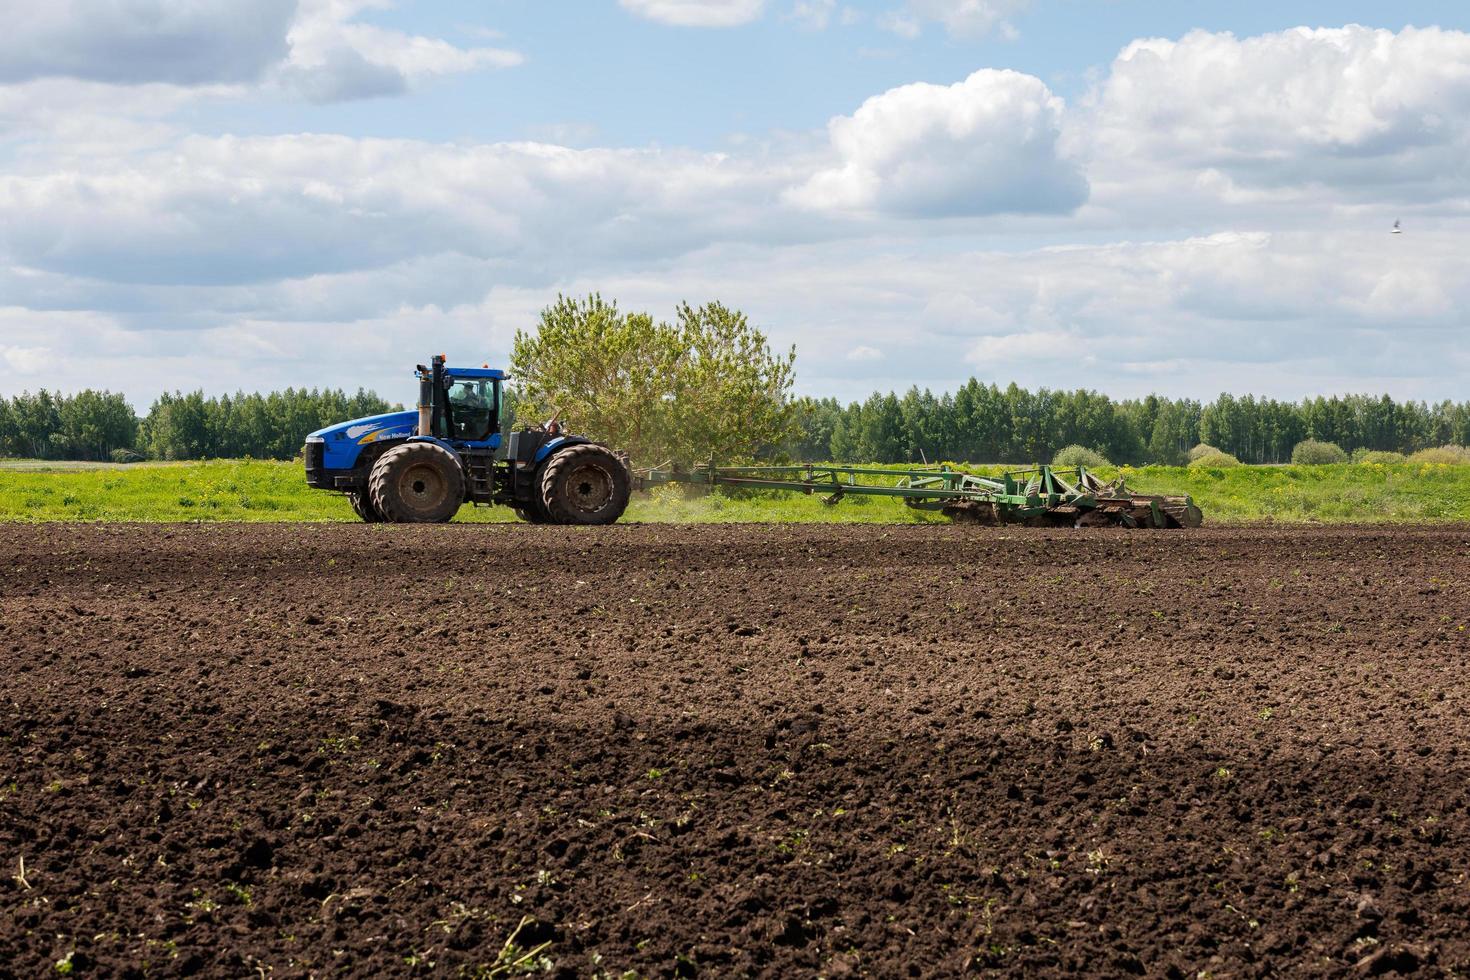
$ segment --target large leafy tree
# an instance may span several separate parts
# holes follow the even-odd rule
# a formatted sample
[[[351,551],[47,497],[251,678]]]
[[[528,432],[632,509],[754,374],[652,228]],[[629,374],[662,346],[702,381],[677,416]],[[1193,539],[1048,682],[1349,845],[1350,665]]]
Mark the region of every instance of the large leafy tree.
[[[516,393],[516,413],[519,421],[527,423],[555,418],[572,422],[576,428],[642,458],[666,445],[667,412],[662,401],[671,394],[670,380],[680,356],[680,341],[676,329],[643,313],[625,314],[596,294],[585,299],[562,297],[543,311],[535,332],[516,331],[510,362]]]
[[[793,436],[795,406],[790,396],[795,354],[774,355],[766,338],[741,312],[713,302],[700,307],[680,305],[674,322],[657,321],[646,312],[625,313],[595,294],[584,299],[561,297],[543,311],[536,331],[517,331],[510,360],[522,421],[563,418],[575,429],[647,462],[710,460],[726,463],[772,456]]]
[[[671,457],[682,460],[700,459],[728,463],[777,455],[793,433],[795,410],[790,391],[794,380],[795,348],[783,355],[773,353],[765,335],[751,325],[744,314],[714,301],[697,308],[682,303],[678,309],[675,327],[679,337],[679,355],[670,378],[670,396],[662,399],[671,419],[666,438]]]

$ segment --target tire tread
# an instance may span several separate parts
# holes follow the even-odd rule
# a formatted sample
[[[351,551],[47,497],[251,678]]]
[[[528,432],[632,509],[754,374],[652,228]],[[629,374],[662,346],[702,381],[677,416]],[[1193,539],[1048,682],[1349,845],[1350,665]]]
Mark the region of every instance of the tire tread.
[[[583,443],[561,450],[545,464],[540,481],[540,496],[543,509],[553,524],[612,524],[622,516],[630,499],[631,481],[626,464],[605,447],[594,443]],[[617,499],[611,508],[589,520],[583,515],[569,511],[561,506],[557,498],[556,489],[564,473],[578,462],[597,456],[604,457],[613,475],[614,493]]]
[[[464,477],[458,461],[446,450],[432,442],[410,442],[386,450],[374,463],[369,478],[369,493],[372,504],[387,523],[444,523],[451,519],[463,501],[464,491]],[[400,464],[404,465],[416,457],[435,458],[444,472],[450,488],[449,497],[455,505],[445,515],[424,522],[398,506],[393,474]]]

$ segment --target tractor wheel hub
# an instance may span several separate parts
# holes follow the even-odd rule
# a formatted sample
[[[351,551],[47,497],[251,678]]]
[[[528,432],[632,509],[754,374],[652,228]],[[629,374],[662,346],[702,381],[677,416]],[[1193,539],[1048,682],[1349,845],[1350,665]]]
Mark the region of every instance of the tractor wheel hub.
[[[589,513],[595,512],[606,506],[614,491],[613,481],[605,471],[599,467],[586,464],[573,473],[569,482],[572,490],[570,502],[581,511]]]
[[[447,489],[443,476],[436,468],[426,465],[419,465],[407,469],[400,484],[402,495],[420,506],[432,506],[442,499]]]

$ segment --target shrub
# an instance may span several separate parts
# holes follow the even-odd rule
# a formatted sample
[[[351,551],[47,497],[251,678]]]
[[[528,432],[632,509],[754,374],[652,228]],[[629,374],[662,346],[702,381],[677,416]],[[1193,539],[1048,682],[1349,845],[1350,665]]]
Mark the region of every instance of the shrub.
[[[1206,447],[1207,452],[1197,454],[1192,451],[1189,467],[1211,468],[1230,467],[1241,465],[1240,460],[1233,455],[1224,452],[1213,447]]]
[[[1336,443],[1307,439],[1295,444],[1290,461],[1297,465],[1325,465],[1347,462],[1349,458],[1346,452]]]
[[[1056,453],[1052,461],[1052,466],[1067,467],[1080,466],[1090,468],[1095,468],[1111,466],[1110,462],[1103,454],[1084,446],[1073,444],[1063,448]]]
[[[1391,451],[1379,451],[1359,449],[1352,454],[1352,462],[1362,464],[1393,464],[1405,462],[1407,457],[1402,453]]]
[[[1470,448],[1457,445],[1445,445],[1443,446],[1424,449],[1414,453],[1409,458],[1409,462],[1420,463],[1437,463],[1461,465],[1470,465]]]
[[[143,461],[144,457],[138,453],[128,448],[116,448],[110,454],[110,458],[113,463],[125,464]]]
[[[1190,464],[1202,456],[1210,454],[1221,454],[1222,451],[1208,444],[1201,443],[1192,448],[1187,454],[1187,460]]]

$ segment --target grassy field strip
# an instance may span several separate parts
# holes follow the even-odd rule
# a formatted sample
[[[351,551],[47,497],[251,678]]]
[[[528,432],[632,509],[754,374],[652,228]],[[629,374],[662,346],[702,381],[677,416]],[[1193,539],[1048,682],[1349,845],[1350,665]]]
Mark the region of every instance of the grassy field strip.
[[[344,497],[307,488],[299,463],[250,461],[114,465],[0,461],[0,521],[356,521]],[[1190,493],[1203,509],[1208,524],[1273,520],[1287,522],[1470,522],[1470,466],[1407,463],[1312,466],[1243,466],[1218,469],[1151,467],[1121,470],[1138,493]],[[820,497],[785,493],[710,495],[667,486],[649,494],[635,495],[625,520],[659,522],[820,522],[917,523],[941,518],[911,509],[895,499],[854,496],[828,507]],[[466,522],[496,522],[516,519],[506,508],[466,507],[455,520]],[[972,467],[973,472],[997,474],[1003,467]],[[1120,471],[1099,471],[1108,478]]]
[[[104,461],[56,460],[0,458],[0,472],[80,472],[130,469],[142,466],[151,467],[174,467],[199,465],[191,461],[151,461],[135,463],[121,463]]]

